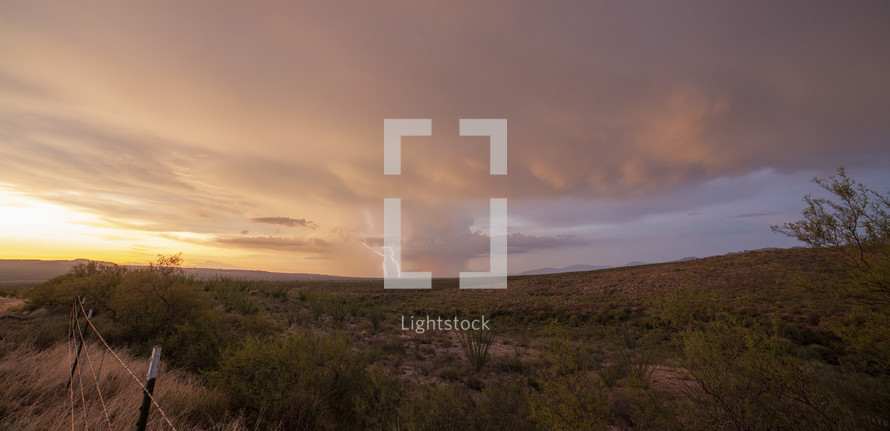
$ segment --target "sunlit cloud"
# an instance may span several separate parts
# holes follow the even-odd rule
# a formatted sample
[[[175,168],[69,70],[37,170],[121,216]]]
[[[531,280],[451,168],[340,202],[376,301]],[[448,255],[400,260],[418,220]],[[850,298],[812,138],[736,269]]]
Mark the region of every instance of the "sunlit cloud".
[[[314,229],[318,226],[314,222],[302,218],[298,219],[287,217],[256,217],[249,220],[254,223],[260,223],[278,225],[293,227],[305,227]]]
[[[0,56],[14,60],[0,63],[0,181],[5,185],[0,254],[10,257],[83,257],[142,262],[158,253],[183,252],[187,261],[270,270],[380,276],[379,257],[366,248],[382,233],[382,199],[403,198],[404,257],[411,268],[447,275],[487,265],[486,204],[491,196],[509,198],[511,271],[574,264],[622,264],[621,260],[669,260],[691,254],[723,253],[752,245],[793,245],[769,236],[768,224],[794,215],[811,175],[825,175],[841,164],[879,183],[888,181],[890,126],[890,62],[884,41],[890,39],[890,11],[885,4],[811,4],[783,9],[749,2],[656,4],[639,9],[623,3],[573,2],[558,4],[517,3],[475,5],[471,14],[457,5],[380,3],[243,5],[198,2],[165,7],[153,4],[110,4],[100,7],[26,2],[0,5]],[[382,123],[384,118],[432,118],[433,137],[405,138],[402,176],[382,176]],[[459,118],[509,118],[509,176],[489,177],[487,140],[458,135]]]

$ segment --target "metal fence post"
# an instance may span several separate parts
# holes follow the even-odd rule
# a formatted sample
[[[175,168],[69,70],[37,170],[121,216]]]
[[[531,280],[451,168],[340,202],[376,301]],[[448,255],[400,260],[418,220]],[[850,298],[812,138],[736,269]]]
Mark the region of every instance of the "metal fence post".
[[[155,385],[162,348],[161,346],[154,346],[152,352],[149,369],[147,375],[143,398],[140,410],[140,415],[137,424],[137,431],[145,431],[147,423],[148,415],[151,405],[151,397]]]

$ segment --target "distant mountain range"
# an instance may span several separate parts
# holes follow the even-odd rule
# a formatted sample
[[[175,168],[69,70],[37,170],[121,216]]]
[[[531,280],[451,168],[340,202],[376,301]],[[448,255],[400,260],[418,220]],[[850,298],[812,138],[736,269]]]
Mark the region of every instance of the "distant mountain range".
[[[602,269],[615,268],[611,265],[593,265],[577,264],[559,268],[548,267],[535,269],[522,272],[516,275],[533,275],[552,274],[574,272],[590,271]],[[630,261],[622,267],[645,265],[650,264],[650,262],[634,261]],[[670,262],[681,262],[695,260],[699,257],[690,256]]]
[[[614,266],[608,265],[602,265],[598,266],[578,264],[559,268],[548,267],[535,269],[520,273],[517,275],[535,275],[550,274],[572,272],[591,271],[601,269],[611,268]]]
[[[83,258],[75,260],[58,260],[54,261],[36,260],[0,260],[0,283],[40,283],[65,273],[75,264],[89,262]],[[200,278],[222,277],[274,281],[290,281],[345,280],[358,278],[302,273],[285,273],[249,270],[218,269],[208,268],[183,268],[185,275],[193,275]],[[131,268],[137,268],[140,266],[130,265],[122,265]]]
[[[0,259],[0,283],[40,283],[65,273],[75,264],[89,262],[85,259],[69,260],[6,260]],[[220,277],[273,281],[297,281],[342,280],[357,280],[363,278],[304,273],[286,273],[251,270],[220,269],[210,268],[183,268],[184,273],[201,278]],[[613,268],[613,265],[595,265],[577,264],[560,268],[546,267],[525,271],[515,275],[535,275],[590,271]],[[758,251],[775,250],[775,248],[764,248],[755,250],[745,250],[726,254],[734,254]],[[650,262],[633,261],[626,263],[624,267],[650,264]],[[699,259],[698,257],[691,256],[676,260],[670,262],[681,262]],[[139,268],[134,265],[122,265],[131,268]]]
[[[76,260],[56,260],[52,261],[36,260],[0,260],[0,282],[8,282],[35,283],[42,282],[54,277],[65,273],[74,265],[78,263],[85,263],[89,261],[82,259]]]

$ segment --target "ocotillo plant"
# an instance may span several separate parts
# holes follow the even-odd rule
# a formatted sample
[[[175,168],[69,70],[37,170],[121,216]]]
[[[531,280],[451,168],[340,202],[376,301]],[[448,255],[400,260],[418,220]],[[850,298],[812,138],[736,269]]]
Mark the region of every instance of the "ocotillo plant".
[[[489,358],[488,352],[493,340],[493,331],[473,330],[462,331],[458,330],[456,334],[461,346],[469,362],[478,372]]]

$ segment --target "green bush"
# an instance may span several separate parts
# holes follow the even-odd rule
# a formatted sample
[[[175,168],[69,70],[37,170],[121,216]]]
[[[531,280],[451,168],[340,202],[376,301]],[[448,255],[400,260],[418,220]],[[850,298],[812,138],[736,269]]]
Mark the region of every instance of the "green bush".
[[[489,330],[471,330],[463,331],[457,330],[455,332],[461,347],[465,354],[469,362],[476,371],[480,371],[482,367],[489,359],[489,350],[493,340],[493,332]]]
[[[333,298],[329,298],[326,302],[323,307],[331,318],[333,323],[338,327],[342,325],[348,313],[348,304],[343,301]]]
[[[690,405],[677,400],[672,400],[669,393],[658,391],[651,388],[628,387],[613,391],[610,395],[610,406],[618,422],[622,422],[628,428],[637,430],[669,431],[674,430],[681,431],[697,429],[696,420],[688,414]],[[685,416],[689,416],[685,422],[679,420]],[[709,427],[699,427],[707,429]]]
[[[486,386],[482,391],[479,400],[476,404],[475,423],[473,429],[480,430],[505,430],[518,431],[538,429],[531,419],[530,414],[529,398],[532,392],[528,386],[518,383],[501,383]]]
[[[817,380],[804,363],[788,354],[775,332],[756,326],[746,327],[730,316],[723,315],[703,329],[691,329],[684,334],[685,363],[695,383],[688,388],[687,394],[701,416],[714,428],[745,430],[750,429],[832,429],[843,428],[844,417],[829,415],[838,409],[838,402],[835,396],[820,387]]]
[[[566,374],[559,373],[552,369],[540,371],[537,377],[537,383],[540,390],[531,397],[531,417],[542,429],[555,430],[606,430],[610,415],[607,398],[599,385],[589,372],[582,371]]]
[[[277,284],[273,285],[266,285],[262,287],[259,291],[264,297],[268,298],[277,299],[282,302],[286,301],[289,289],[287,285],[281,284]]]
[[[709,292],[700,291],[689,284],[675,290],[660,294],[655,300],[652,308],[655,320],[665,327],[674,330],[684,330],[699,322],[709,322],[722,307],[717,298]]]
[[[165,358],[180,366],[193,371],[198,371],[212,369],[216,367],[219,356],[224,347],[232,342],[232,337],[223,337],[224,331],[220,330],[225,326],[222,318],[218,313],[208,309],[203,309],[193,318],[175,324],[173,332],[163,339],[164,351]]]
[[[569,374],[577,372],[586,372],[591,370],[594,366],[594,352],[591,346],[574,342],[570,339],[568,331],[562,326],[554,320],[544,329],[544,336],[550,337],[549,342],[541,352],[541,358],[555,373],[562,374]]]
[[[108,302],[117,290],[124,276],[128,272],[126,268],[115,265],[90,261],[90,262],[75,264],[67,273],[40,284],[29,291],[26,296],[27,304],[29,309],[47,308],[53,310],[59,310],[70,309],[76,297],[84,297],[91,301],[90,305],[94,304],[108,309]]]
[[[474,429],[474,420],[473,420],[475,405],[466,388],[459,384],[453,383],[443,383],[420,387],[411,402],[402,409],[400,415],[405,429],[420,431],[430,430],[441,431],[461,431]]]
[[[243,315],[256,314],[261,308],[251,298],[251,294],[256,288],[256,281],[240,279],[234,279],[226,277],[217,277],[210,279],[207,283],[207,290],[211,291],[216,299],[221,303],[226,311],[236,311]]]
[[[116,326],[116,337],[132,341],[146,340],[170,334],[177,323],[201,319],[207,311],[212,308],[210,301],[197,283],[189,279],[164,273],[153,268],[143,268],[129,271],[123,276],[121,282],[109,297],[107,305]]]
[[[250,339],[225,353],[221,359],[219,369],[209,374],[209,379],[230,395],[232,407],[243,410],[249,419],[265,428],[279,426],[285,429],[349,429],[388,428],[395,420],[395,412],[401,397],[401,389],[397,381],[384,374],[379,368],[369,366],[363,358],[352,350],[350,341],[343,335],[318,336],[300,331],[286,338],[266,340]]]
[[[614,352],[615,360],[623,364],[627,371],[626,377],[630,386],[643,389],[648,388],[654,371],[653,361],[651,357],[652,353],[648,346],[641,344],[638,335],[634,334],[627,327],[623,326],[618,330],[617,342],[617,346]]]
[[[537,373],[535,380],[538,391],[530,396],[530,418],[542,428],[550,430],[605,430],[611,415],[608,408],[608,400],[597,380],[591,373],[591,361],[589,351],[580,348],[570,340],[565,329],[553,321],[545,332],[552,337],[550,342],[542,352],[542,358],[548,366]]]
[[[84,300],[84,307],[95,309],[97,324],[108,341],[137,345],[140,351],[146,351],[154,344],[165,344],[165,356],[177,364],[194,370],[203,369],[214,362],[223,343],[219,335],[221,320],[199,282],[182,274],[179,255],[160,258],[147,267],[132,269],[94,262],[77,264],[67,273],[35,287],[28,298],[30,308],[44,307],[54,310],[71,309],[77,297]]]
[[[374,305],[369,308],[368,312],[368,316],[374,330],[374,331],[378,331],[380,328],[385,315],[383,310],[381,306],[377,305]]]

